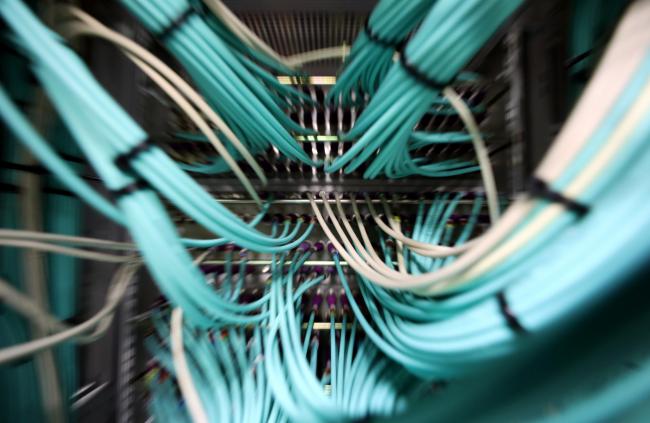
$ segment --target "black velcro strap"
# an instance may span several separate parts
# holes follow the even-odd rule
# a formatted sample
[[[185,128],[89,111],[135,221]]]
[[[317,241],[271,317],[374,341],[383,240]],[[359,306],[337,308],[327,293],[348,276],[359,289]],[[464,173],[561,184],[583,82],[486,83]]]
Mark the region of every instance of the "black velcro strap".
[[[131,161],[139,155],[147,151],[158,144],[150,138],[147,138],[142,142],[134,146],[129,150],[117,156],[114,161],[118,168],[124,171],[128,171],[131,166]]]
[[[404,50],[400,55],[400,62],[405,71],[414,79],[420,83],[430,88],[435,90],[442,91],[446,86],[450,85],[453,79],[445,82],[442,82],[429,77],[423,73],[413,65],[407,59]]]
[[[530,184],[530,194],[532,197],[539,198],[563,205],[564,207],[573,212],[580,218],[589,212],[589,207],[586,205],[567,197],[561,193],[556,192],[550,189],[549,185],[543,180],[533,177]]]
[[[403,46],[406,40],[393,41],[385,39],[376,34],[370,27],[369,22],[369,17],[365,22],[364,27],[364,31],[366,35],[371,41],[384,47],[396,50],[400,50]]]
[[[119,189],[109,191],[110,195],[116,200],[120,199],[122,197],[145,189],[149,189],[150,187],[146,181],[139,179]]]
[[[521,335],[527,333],[526,330],[512,311],[509,306],[506,298],[504,292],[500,292],[497,294],[497,298],[500,310],[507,323],[508,327],[516,333]]]
[[[179,15],[164,29],[158,33],[157,37],[160,41],[164,41],[177,29],[191,16],[196,13],[195,8],[190,5],[184,12]]]
[[[590,48],[584,52],[573,57],[568,60],[567,60],[565,64],[566,68],[570,68],[576,65],[584,60],[590,56],[594,53],[594,49]]]

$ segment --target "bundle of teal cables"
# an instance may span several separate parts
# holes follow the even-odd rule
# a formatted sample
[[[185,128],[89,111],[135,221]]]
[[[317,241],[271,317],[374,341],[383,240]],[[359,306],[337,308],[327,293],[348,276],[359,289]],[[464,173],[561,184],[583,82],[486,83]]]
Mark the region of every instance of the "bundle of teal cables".
[[[273,395],[290,421],[337,421],[358,419],[368,415],[389,416],[402,411],[425,391],[423,385],[414,381],[408,374],[381,355],[368,339],[358,341],[356,319],[353,323],[347,339],[347,316],[343,316],[339,339],[336,338],[335,319],[334,313],[330,313],[330,397],[324,395],[323,386],[327,381],[327,374],[318,377],[315,360],[319,343],[317,338],[309,342],[316,311],[311,311],[306,334],[301,338],[302,312],[299,308],[292,307],[294,273],[298,269],[291,266],[285,274],[280,273],[281,257],[273,272],[271,311],[270,327],[265,344],[265,365]]]
[[[521,4],[521,0],[495,1],[472,0],[460,2],[456,0],[440,0],[435,3],[420,27],[401,54],[400,61],[393,64],[381,86],[351,130],[344,138],[352,140],[359,137],[350,150],[326,167],[326,171],[335,172],[345,167],[345,172],[352,172],[372,158],[372,162],[365,172],[364,177],[373,178],[380,174],[393,175],[420,174],[429,170],[428,165],[412,160],[407,147],[413,129],[445,86],[451,83],[463,67],[496,30]],[[467,163],[456,163],[455,172],[466,172]]]
[[[244,328],[214,329],[197,331],[186,325],[183,330],[183,345],[188,359],[193,384],[201,399],[201,403],[209,421],[230,422],[250,422],[281,421],[282,413],[272,396],[268,379],[260,361],[263,356],[262,347],[263,334],[259,326],[255,326],[249,336]],[[146,344],[158,366],[148,383],[150,394],[150,410],[157,421],[190,421],[186,408],[181,406],[176,391],[175,383],[177,379],[173,359],[169,350],[170,331],[161,314],[154,319],[156,334],[147,338]]]
[[[208,25],[220,39],[224,41],[250,73],[256,77],[270,90],[275,94],[276,100],[284,109],[298,104],[315,105],[314,100],[303,92],[295,89],[289,85],[280,83],[275,75],[298,77],[303,76],[300,72],[290,68],[261,51],[247,44],[234,34],[222,21],[203,6],[203,17]],[[201,7],[203,3],[198,1],[197,7]]]
[[[537,237],[495,267],[475,275],[468,283],[450,290],[442,298],[401,300],[398,296],[389,296],[367,286],[371,282],[360,277],[363,300],[373,319],[365,317],[355,299],[349,295],[352,307],[367,335],[389,356],[402,364],[415,374],[427,378],[458,378],[520,351],[527,346],[526,339],[537,339],[574,321],[621,287],[622,283],[646,262],[650,251],[650,242],[644,234],[650,227],[650,204],[647,200],[650,190],[645,184],[639,184],[650,163],[650,152],[645,142],[650,135],[650,121],[641,117],[650,115],[650,57],[648,53],[608,117],[600,126],[590,150],[578,156],[578,163],[592,158],[597,145],[613,133],[619,135],[617,125],[625,125],[625,143],[609,165],[579,199],[591,205],[589,212],[579,220],[570,212],[566,212]],[[423,322],[421,317],[411,315],[414,301],[418,301],[433,318]],[[340,276],[350,295],[346,276],[335,257]],[[551,205],[543,203],[534,208],[533,216]],[[628,120],[632,115],[637,119],[632,123]],[[522,331],[532,336],[522,336]]]
[[[185,68],[209,103],[224,119],[233,131],[247,146],[253,154],[264,152],[272,145],[290,159],[317,166],[296,141],[289,131],[301,134],[310,133],[288,117],[282,108],[285,104],[283,99],[270,93],[264,84],[250,72],[251,63],[242,61],[242,56],[230,48],[205,21],[195,7],[186,0],[144,1],[123,0],[124,5],[152,32],[165,44]]]
[[[117,208],[103,199],[96,206],[128,227],[152,273],[164,292],[175,304],[184,306],[189,319],[208,324],[216,319],[239,321],[239,317],[227,311],[229,304],[216,296],[204,282],[203,276],[192,263],[162,205],[154,193],[138,184],[130,172],[122,170],[115,162],[116,157],[141,143],[147,136],[103,90],[73,52],[59,42],[58,37],[43,26],[20,1],[11,0],[4,3],[1,12],[16,37],[17,42],[30,58],[33,71],[40,80],[73,136],[108,187],[117,194]],[[301,237],[295,238],[301,227],[301,221],[289,232],[290,221],[285,222],[283,233],[280,237],[267,236],[256,231],[210,197],[196,182],[181,171],[159,148],[153,147],[144,151],[132,161],[133,173],[142,173],[150,185],[162,191],[182,209],[193,215],[208,227],[219,231],[226,239],[259,251],[284,251],[299,245],[311,230],[312,224]],[[3,99],[3,114],[14,131],[27,137],[23,141],[30,143],[52,168],[66,181],[86,195],[82,198],[97,201],[99,197],[68,168],[48,149],[6,98]],[[210,246],[225,241],[219,240],[185,240],[189,245]]]
[[[330,314],[330,358],[328,367],[322,374],[318,367],[319,337],[312,337],[317,309],[312,309],[303,334],[303,293],[322,281],[324,276],[308,277],[295,289],[298,271],[312,252],[296,251],[288,265],[286,253],[272,258],[271,279],[261,299],[269,298],[263,307],[265,320],[252,326],[247,335],[243,327],[217,326],[206,330],[184,325],[182,338],[192,384],[200,402],[200,415],[205,415],[207,421],[283,422],[288,421],[333,421],[352,420],[369,416],[388,416],[402,412],[429,389],[427,385],[417,381],[400,367],[391,362],[367,339],[360,339],[356,319],[349,328],[347,315],[343,315],[339,338],[334,313]],[[192,400],[183,391],[178,360],[174,358],[169,346],[170,333],[163,318],[164,310],[155,315],[153,321],[156,334],[149,337],[146,342],[160,370],[152,370],[149,382],[151,396],[150,407],[154,416],[163,421],[187,420],[189,415],[196,419],[189,405]],[[179,406],[175,384],[179,384],[186,407]],[[230,273],[226,276],[221,288],[231,285]],[[230,289],[224,288],[221,292],[225,297]]]
[[[650,316],[647,305],[648,287],[646,280],[648,269],[647,263],[634,274],[629,274],[617,293],[608,292],[602,299],[602,304],[591,310],[576,322],[568,322],[549,335],[531,337],[532,347],[523,349],[500,364],[483,368],[471,377],[450,383],[427,402],[415,407],[400,417],[406,421],[417,422],[428,422],[434,414],[439,421],[475,421],[494,422],[513,421],[546,422],[645,421],[648,416],[650,392],[650,344],[646,335],[650,326]]]
[[[409,35],[423,18],[435,0],[416,0],[405,2],[397,0],[381,0],[375,7],[367,20],[365,28],[358,36],[344,65],[344,69],[337,79],[336,83],[327,94],[326,102],[332,102],[346,106],[362,102],[367,93],[371,98],[375,93],[391,67],[394,54],[406,41]]]

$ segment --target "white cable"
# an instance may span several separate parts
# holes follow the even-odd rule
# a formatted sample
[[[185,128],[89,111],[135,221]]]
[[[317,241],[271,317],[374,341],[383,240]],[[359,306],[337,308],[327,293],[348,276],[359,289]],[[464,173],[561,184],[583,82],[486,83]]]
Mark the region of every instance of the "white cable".
[[[213,250],[211,249],[207,249],[198,256],[193,260],[193,264],[196,265],[200,264],[211,254]]]
[[[223,158],[254,199],[261,205],[261,201],[247,178],[231,155],[204,120],[174,87],[175,86],[223,132],[265,185],[267,181],[261,168],[252,156],[225,123],[185,81],[163,63],[131,40],[105,27],[84,12],[72,7],[64,7],[62,10],[83,21],[65,24],[60,28],[62,33],[69,38],[81,35],[94,35],[105,39],[119,46],[132,61],[141,69],[181,108],[199,128],[213,146]],[[171,85],[167,80],[171,81]]]
[[[278,62],[290,68],[300,67],[306,63],[321,60],[339,58],[343,61],[350,52],[350,48],[344,44],[340,46],[329,47],[301,53],[290,56],[282,56],[275,51],[252,31],[226,6],[219,0],[203,0],[210,10],[237,36],[246,44],[263,52],[270,56]]]
[[[241,40],[250,46],[263,52],[278,62],[288,67],[293,67],[288,62],[260,38],[244,24],[240,20],[232,11],[219,0],[203,0],[210,10]]]
[[[356,197],[353,193],[350,197],[350,201],[353,209],[353,214],[355,219],[364,244],[366,250],[371,254],[375,261],[382,261],[381,257],[377,254],[368,235],[356,202]]]
[[[133,261],[133,257],[107,254],[73,248],[42,242],[19,239],[0,239],[0,245],[21,248],[26,248],[39,251],[44,251],[72,256],[90,260],[112,263],[122,263],[130,261]]]
[[[599,62],[598,70],[591,77],[589,83],[548,151],[535,171],[535,175],[542,180],[551,181],[572,161],[608,114],[644,58],[650,43],[650,1],[633,1],[613,35],[608,47]]]
[[[174,366],[180,390],[192,420],[196,423],[208,423],[208,419],[203,407],[198,393],[194,385],[186,358],[184,349],[183,336],[183,310],[177,307],[172,310],[170,335],[172,356]]]
[[[637,101],[631,108],[610,138],[610,140],[576,179],[565,188],[564,194],[571,198],[577,198],[601,172],[630,137],[639,124],[650,114],[650,83],[648,83],[640,93]],[[456,286],[493,268],[521,248],[531,239],[538,235],[555,219],[565,211],[561,205],[550,205],[525,227],[519,232],[514,235],[500,247],[495,249],[491,254],[460,279],[453,281],[449,281],[446,285],[450,287]]]
[[[482,260],[490,261],[492,266],[502,261],[528,241],[562,213],[566,210],[560,206],[549,206],[546,213],[538,215],[526,224],[525,231],[518,231],[517,236],[511,237],[512,233],[528,217],[539,201],[527,198],[516,200],[499,220],[480,239],[476,244],[450,265],[429,273],[415,276],[402,276],[400,280],[385,275],[372,269],[352,251],[347,251],[330,230],[311,195],[309,195],[310,203],[318,220],[327,236],[350,266],[373,282],[388,288],[409,289],[424,295],[439,293],[466,280],[462,274]],[[594,92],[606,95],[608,99],[601,99],[611,105],[616,101],[645,56],[645,52],[650,44],[650,28],[647,24],[647,20],[650,15],[650,1],[635,2],[620,25],[596,73],[599,77],[592,80],[586,88],[587,95],[594,97]],[[570,143],[577,153],[586,144],[592,131],[600,122],[587,112],[580,111],[571,115],[565,126],[587,125],[591,128],[589,132],[566,130],[583,136],[579,138],[560,137],[554,144],[553,150],[561,150],[563,145]],[[551,166],[545,170],[549,176],[545,181],[552,182],[566,168],[568,161],[560,160],[557,167]],[[611,159],[621,144],[615,135],[608,140],[611,150],[603,159],[604,163]],[[580,189],[573,194],[581,193],[590,182],[598,175],[594,172],[586,172]],[[615,81],[617,90],[603,89]],[[581,103],[584,107],[589,108],[589,104]]]
[[[377,255],[372,255],[364,249],[363,245],[359,240],[346,218],[340,202],[337,196],[337,207],[341,221],[347,232],[343,229],[339,223],[337,218],[329,204],[326,193],[322,193],[323,203],[326,210],[334,226],[342,241],[351,255],[355,257],[356,261],[368,266],[368,269],[390,277],[404,276],[394,269],[387,266],[383,261],[374,259]],[[357,251],[363,255],[363,258],[357,254]]]
[[[401,241],[411,249],[421,255],[436,258],[442,258],[463,253],[469,249],[476,241],[476,239],[457,247],[444,246],[440,245],[435,245],[419,241],[406,237],[400,230],[396,230],[387,226],[381,219],[374,207],[367,193],[365,196],[367,205],[373,219],[383,231],[397,240]],[[393,220],[393,216],[384,199],[381,199],[388,221]]]
[[[344,44],[344,45],[319,49],[296,54],[288,57],[285,60],[290,66],[295,67],[301,66],[307,63],[321,60],[334,59],[340,58],[342,62],[350,53],[350,47]]]
[[[396,246],[395,250],[396,254],[398,269],[400,273],[407,274],[406,264],[404,258],[404,245],[402,241],[396,239]],[[394,230],[401,233],[401,223],[399,220],[391,219],[390,222]]]
[[[15,288],[4,279],[0,278],[0,300],[7,305],[28,319],[34,324],[48,332],[65,330],[68,326],[61,322],[54,316],[44,310],[29,297],[25,295]]]
[[[401,231],[400,227],[398,218],[394,217],[385,199],[381,197],[381,202],[387,219],[391,224],[392,233],[399,235],[395,239],[401,244],[406,244],[409,249],[423,256],[438,258],[460,254],[471,247],[473,240],[458,247],[454,247],[430,244],[421,242],[405,236]],[[375,213],[371,214],[376,223],[381,223],[380,227],[385,226],[381,220],[380,216]],[[366,201],[370,203],[370,206],[374,208],[369,198],[370,197],[366,197]]]
[[[0,278],[0,300],[34,324],[38,326],[48,333],[67,330],[71,327],[48,312],[44,310],[30,298],[15,288],[4,279]],[[100,322],[92,334],[85,336],[80,336],[73,340],[80,343],[88,343],[94,341],[98,335],[103,332]]]
[[[391,269],[382,269],[381,273],[371,267],[353,250],[348,251],[339,241],[328,226],[311,193],[307,193],[313,211],[324,233],[340,254],[353,269],[367,278],[371,281],[387,288],[396,289],[411,289],[427,287],[443,282],[449,278],[465,271],[484,256],[496,241],[506,236],[514,227],[503,225],[487,233],[477,245],[448,266],[441,268],[436,271],[415,276],[406,276]],[[532,204],[517,204],[508,209],[508,213],[512,215],[507,222],[519,222],[532,208]],[[332,221],[340,234],[341,230],[336,220]],[[349,241],[342,236],[343,242],[349,245]],[[386,277],[392,273],[397,273],[392,277]]]
[[[20,344],[0,349],[0,364],[12,361],[53,347],[61,343],[79,336],[97,327],[108,318],[112,316],[113,312],[120,302],[137,268],[135,265],[127,265],[121,267],[116,273],[111,284],[105,305],[93,317],[78,325],[57,333]],[[104,325],[103,332],[109,325]],[[98,336],[102,334],[94,334]]]
[[[50,242],[87,246],[97,248],[132,251],[137,250],[137,246],[132,243],[119,242],[95,238],[82,237],[43,232],[12,229],[0,229],[0,238],[15,239],[33,240],[37,241]]]
[[[488,207],[491,223],[494,224],[500,217],[498,193],[491,163],[488,152],[474,116],[464,101],[450,85],[443,90],[444,95],[455,109],[460,117],[463,121],[471,137],[476,154],[480,169],[487,200]]]
[[[259,207],[263,206],[262,201],[252,185],[250,181],[230,154],[211,129],[207,123],[193,107],[183,97],[179,92],[152,68],[130,53],[126,55],[167,94],[191,120],[207,138],[219,153],[252,198],[257,203]]]
[[[248,150],[236,136],[228,126],[197,92],[174,71],[162,61],[132,40],[108,28],[78,8],[71,6],[57,6],[58,10],[67,15],[80,20],[82,22],[70,22],[60,25],[59,29],[63,36],[68,39],[80,36],[93,36],[102,38],[118,46],[125,51],[138,58],[155,70],[173,85],[211,122],[222,132],[253,170],[262,183],[266,186],[267,182],[264,172]]]

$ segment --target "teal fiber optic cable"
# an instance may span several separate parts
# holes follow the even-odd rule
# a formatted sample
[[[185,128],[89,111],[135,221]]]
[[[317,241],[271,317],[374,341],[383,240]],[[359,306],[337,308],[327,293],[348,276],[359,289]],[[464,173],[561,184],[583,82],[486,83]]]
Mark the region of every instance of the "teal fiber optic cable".
[[[392,148],[404,149],[415,125],[430,106],[444,85],[448,84],[460,71],[462,66],[476,53],[481,46],[516,9],[522,1],[480,1],[458,2],[454,0],[439,0],[434,4],[418,30],[406,46],[399,62],[394,63],[377,92],[346,138],[353,139],[360,136],[351,149],[325,169],[330,173],[345,167],[347,172],[353,171],[370,158],[377,150],[381,150],[380,155],[372,161],[373,169],[366,172],[365,177],[374,177],[387,166],[392,156],[386,152]],[[409,163],[408,156],[402,159]],[[410,163],[410,168],[419,166]]]

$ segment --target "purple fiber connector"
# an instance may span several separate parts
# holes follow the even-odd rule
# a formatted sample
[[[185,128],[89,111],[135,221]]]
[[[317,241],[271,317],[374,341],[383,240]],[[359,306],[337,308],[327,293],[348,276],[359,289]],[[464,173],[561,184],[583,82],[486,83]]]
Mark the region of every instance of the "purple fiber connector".
[[[334,293],[329,293],[327,297],[327,301],[330,308],[331,309],[337,308],[336,307],[336,295],[332,294]]]
[[[323,299],[322,295],[318,294],[317,294],[313,296],[312,301],[312,306],[315,311],[317,311],[320,307],[323,301]]]

